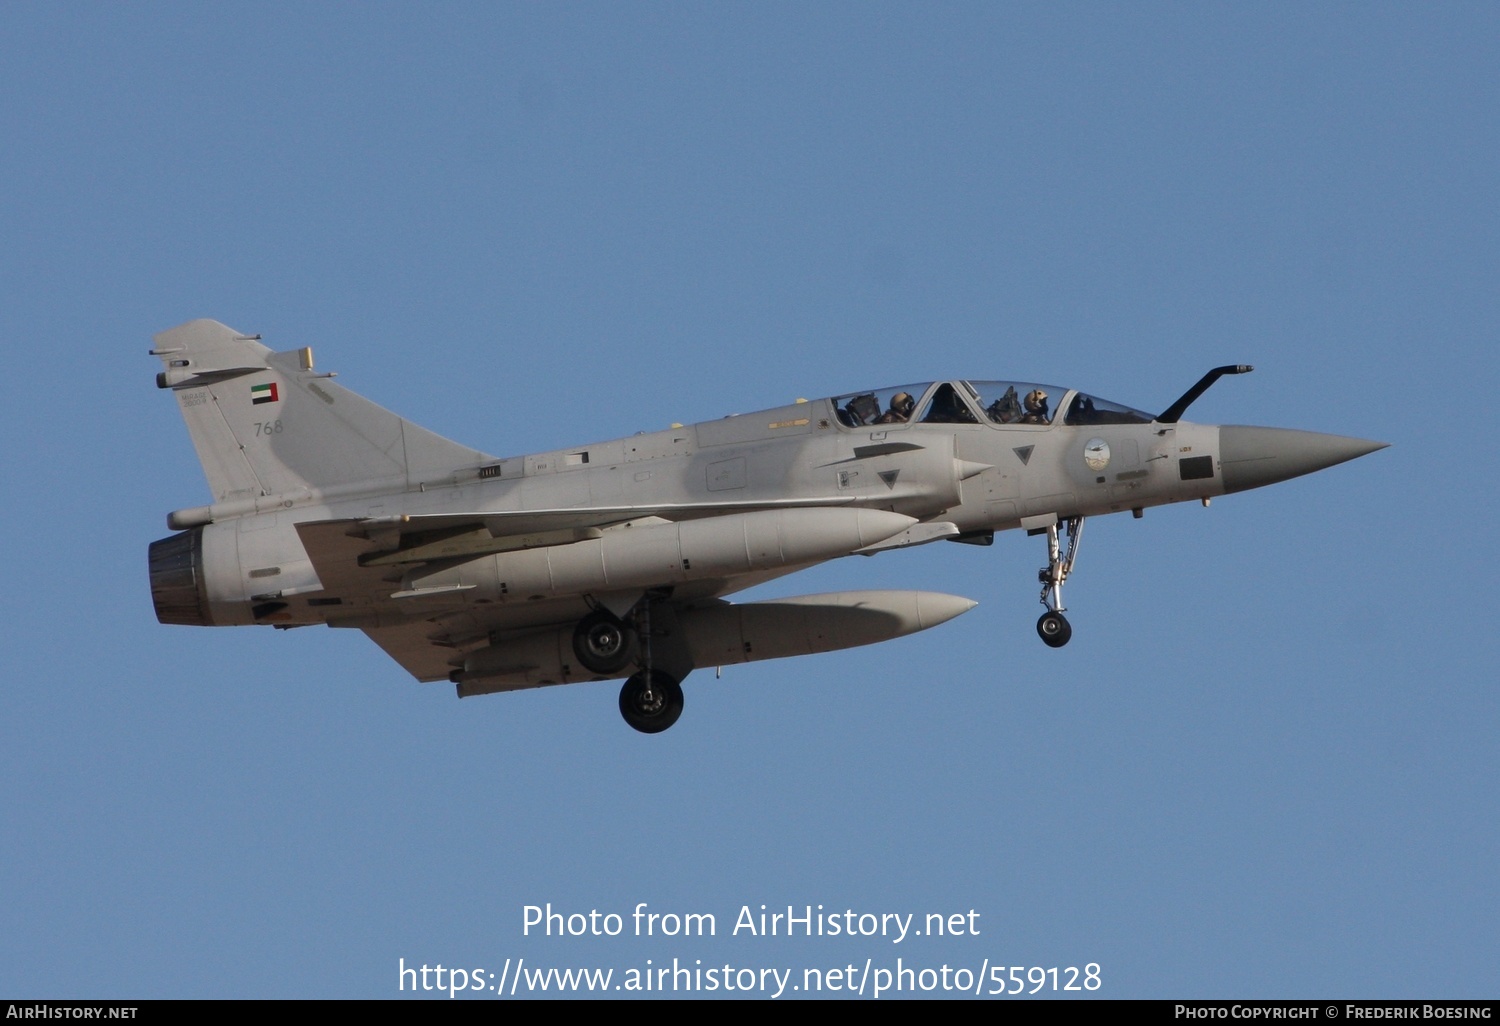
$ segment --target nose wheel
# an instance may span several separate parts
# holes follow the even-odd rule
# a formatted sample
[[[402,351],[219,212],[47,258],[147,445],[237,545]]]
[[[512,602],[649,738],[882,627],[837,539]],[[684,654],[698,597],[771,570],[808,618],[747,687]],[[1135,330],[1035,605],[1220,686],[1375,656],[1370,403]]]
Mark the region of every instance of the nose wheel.
[[[1061,612],[1048,611],[1041,616],[1036,625],[1037,631],[1042,641],[1050,647],[1057,648],[1061,647],[1069,641],[1072,633],[1070,624]]]
[[[1062,587],[1073,569],[1084,518],[1072,517],[1063,522],[1067,538],[1066,552],[1062,547],[1056,522],[1045,529],[1048,547],[1048,564],[1039,571],[1039,579],[1042,585],[1040,600],[1047,610],[1037,621],[1036,629],[1043,642],[1050,647],[1059,648],[1067,644],[1072,634],[1071,626],[1063,614]]]

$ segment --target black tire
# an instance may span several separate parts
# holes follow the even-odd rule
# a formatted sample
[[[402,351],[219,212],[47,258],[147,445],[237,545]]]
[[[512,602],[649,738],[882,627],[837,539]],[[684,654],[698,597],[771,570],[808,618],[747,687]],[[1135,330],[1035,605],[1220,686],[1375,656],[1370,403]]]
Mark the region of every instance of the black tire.
[[[620,691],[619,706],[622,717],[635,730],[650,734],[660,733],[673,725],[682,713],[684,702],[683,693],[678,682],[668,674],[653,669],[649,698],[647,692],[645,671],[638,672],[627,680]]]
[[[1053,648],[1059,648],[1067,644],[1071,637],[1071,626],[1062,613],[1050,611],[1040,617],[1036,626],[1037,631],[1044,643]]]
[[[574,631],[572,642],[574,653],[580,664],[593,673],[613,676],[630,662],[634,653],[634,631],[607,611],[596,610],[580,620]]]

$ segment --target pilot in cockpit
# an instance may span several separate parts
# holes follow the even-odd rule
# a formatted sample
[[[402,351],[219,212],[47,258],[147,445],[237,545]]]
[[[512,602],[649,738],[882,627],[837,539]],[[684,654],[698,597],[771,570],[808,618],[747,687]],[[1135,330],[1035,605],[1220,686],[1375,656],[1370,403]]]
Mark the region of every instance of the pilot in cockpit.
[[[888,410],[877,419],[876,423],[882,424],[905,423],[909,420],[915,405],[915,401],[909,393],[902,391],[893,396]]]
[[[1045,424],[1049,423],[1048,397],[1046,392],[1038,388],[1028,393],[1025,399],[1025,413],[1022,419],[1022,423],[1033,424]]]

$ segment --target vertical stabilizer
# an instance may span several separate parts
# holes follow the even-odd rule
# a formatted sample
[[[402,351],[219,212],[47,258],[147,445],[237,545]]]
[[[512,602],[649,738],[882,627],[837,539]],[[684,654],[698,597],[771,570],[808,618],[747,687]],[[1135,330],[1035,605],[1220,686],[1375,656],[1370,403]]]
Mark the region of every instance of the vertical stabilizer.
[[[401,490],[493,458],[419,427],[312,371],[308,350],[276,353],[260,343],[258,336],[245,336],[218,322],[201,318],[156,335],[154,352],[165,365],[157,386],[173,390],[217,504],[301,491],[368,487]]]

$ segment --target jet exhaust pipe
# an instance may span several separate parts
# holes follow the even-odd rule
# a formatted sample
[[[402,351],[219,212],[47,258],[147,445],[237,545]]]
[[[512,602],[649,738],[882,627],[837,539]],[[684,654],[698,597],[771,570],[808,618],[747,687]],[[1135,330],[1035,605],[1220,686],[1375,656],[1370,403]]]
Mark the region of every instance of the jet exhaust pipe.
[[[676,616],[695,666],[718,666],[840,650],[886,641],[937,626],[973,608],[978,603],[963,597],[931,592],[878,590],[810,595],[740,605],[717,601],[679,609]],[[579,667],[572,648],[572,625],[509,639],[471,654],[453,677],[459,697],[590,680],[611,679]],[[626,677],[635,670],[629,666],[615,676]]]
[[[214,622],[210,615],[203,561],[203,541],[202,528],[196,528],[150,543],[148,551],[149,574],[153,604],[159,623],[209,627]]]

